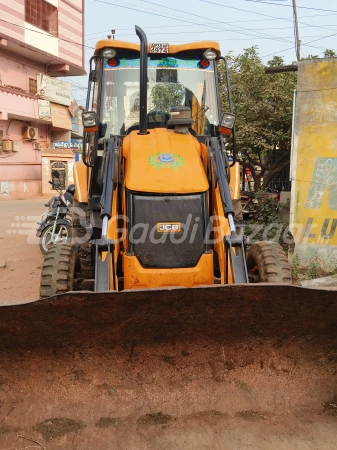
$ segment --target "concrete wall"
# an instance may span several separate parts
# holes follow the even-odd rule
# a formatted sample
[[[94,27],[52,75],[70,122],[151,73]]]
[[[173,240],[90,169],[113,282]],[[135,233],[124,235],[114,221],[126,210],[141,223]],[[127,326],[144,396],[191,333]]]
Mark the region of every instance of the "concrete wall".
[[[24,47],[37,51],[32,54],[34,60],[38,61],[40,60],[47,64],[52,61],[53,64],[62,63],[68,64],[77,70],[77,74],[82,74],[84,66],[84,18],[83,14],[84,10],[84,0],[48,0],[51,4],[57,8],[58,24],[57,37],[27,22],[25,12],[25,0],[8,0],[0,2],[0,16],[3,20],[0,23],[0,37],[10,42],[9,48],[12,50],[15,46]],[[43,55],[49,55],[55,57],[48,61]],[[79,73],[78,69],[82,69]]]
[[[23,199],[37,196],[41,194],[41,180],[22,180],[18,181],[0,181],[0,200],[6,200]]]
[[[22,121],[10,119],[6,121],[0,121],[0,132],[2,130],[3,138],[13,140],[17,145],[18,152],[4,152],[0,153],[0,200],[30,197],[37,195],[41,192],[41,151],[33,149],[33,141],[24,141],[22,137]],[[38,125],[39,135],[39,140],[47,146],[49,145],[48,134],[48,129],[46,125]]]
[[[291,172],[292,181],[291,214],[292,232],[297,242],[295,249],[302,261],[309,262],[314,258],[319,258],[329,265],[333,266],[337,264],[337,83],[337,58],[302,61],[299,63],[298,82],[296,95],[294,136],[293,141]]]
[[[84,33],[83,11],[84,7],[84,0],[46,0],[57,8],[58,29],[56,31],[56,22],[51,21],[47,32],[35,26],[43,23],[30,24],[26,20],[25,0],[9,0],[0,2],[0,72],[0,200],[30,197],[42,192],[42,164],[41,151],[51,147],[51,132],[55,132],[53,138],[71,141],[71,122],[68,128],[62,123],[53,123],[58,114],[52,113],[53,122],[49,117],[39,115],[39,101],[34,92],[29,93],[29,78],[36,80],[38,73],[54,76],[79,75],[84,74],[84,49],[83,45]],[[37,139],[28,141],[23,139],[22,126],[31,126],[38,129]],[[13,141],[15,151],[5,151],[2,140]],[[74,158],[70,157],[69,169]]]

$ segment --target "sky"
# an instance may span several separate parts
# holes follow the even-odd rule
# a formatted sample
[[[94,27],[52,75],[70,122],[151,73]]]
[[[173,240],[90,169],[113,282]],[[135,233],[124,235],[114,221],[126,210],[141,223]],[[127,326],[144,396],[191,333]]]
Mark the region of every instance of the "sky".
[[[292,0],[137,0],[85,0],[85,48],[86,68],[88,72],[88,62],[93,53],[96,41],[104,39],[115,29],[115,39],[139,43],[134,30],[136,24],[146,31],[149,42],[181,43],[202,40],[214,40],[219,42],[223,56],[231,51],[236,55],[242,53],[244,49],[253,46],[258,46],[258,50],[263,62],[266,63],[275,55],[283,57],[286,65],[296,60]],[[316,55],[322,57],[325,49],[331,49],[337,52],[337,0],[296,0],[299,30],[299,35],[301,42],[301,58]],[[81,105],[85,106],[87,76],[71,77],[66,80],[73,84],[73,96]]]

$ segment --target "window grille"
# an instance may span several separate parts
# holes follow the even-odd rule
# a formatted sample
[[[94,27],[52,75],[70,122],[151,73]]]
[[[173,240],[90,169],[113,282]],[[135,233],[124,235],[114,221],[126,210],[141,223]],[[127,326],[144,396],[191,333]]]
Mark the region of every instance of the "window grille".
[[[58,34],[58,9],[44,0],[25,0],[25,21],[55,36],[55,38]]]

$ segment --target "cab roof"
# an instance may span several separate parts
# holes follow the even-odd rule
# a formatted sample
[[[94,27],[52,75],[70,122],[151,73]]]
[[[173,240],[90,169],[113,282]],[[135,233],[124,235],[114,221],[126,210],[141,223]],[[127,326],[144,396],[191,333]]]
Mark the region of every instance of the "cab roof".
[[[195,42],[175,45],[169,44],[169,50],[168,54],[176,54],[184,51],[193,50],[204,50],[211,49],[215,50],[218,56],[222,55],[221,54],[220,47],[218,43],[214,41],[198,41],[200,42]],[[129,50],[140,51],[140,45],[133,43],[124,41],[105,39],[97,42],[95,49],[94,54],[97,55],[104,49],[108,48],[121,49]],[[148,49],[150,55],[150,46],[149,44]]]

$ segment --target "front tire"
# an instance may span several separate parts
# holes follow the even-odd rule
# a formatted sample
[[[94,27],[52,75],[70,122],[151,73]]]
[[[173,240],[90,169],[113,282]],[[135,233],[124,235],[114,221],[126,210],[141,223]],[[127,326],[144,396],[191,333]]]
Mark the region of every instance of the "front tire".
[[[43,299],[70,291],[78,289],[78,283],[80,279],[80,262],[76,246],[69,244],[64,244],[51,246],[45,257],[41,275],[40,290],[40,298]]]
[[[280,245],[275,242],[269,241],[262,241],[254,244],[247,250],[247,265],[248,275],[250,282],[256,283],[260,282],[275,283],[292,284],[291,271],[286,254]]]

